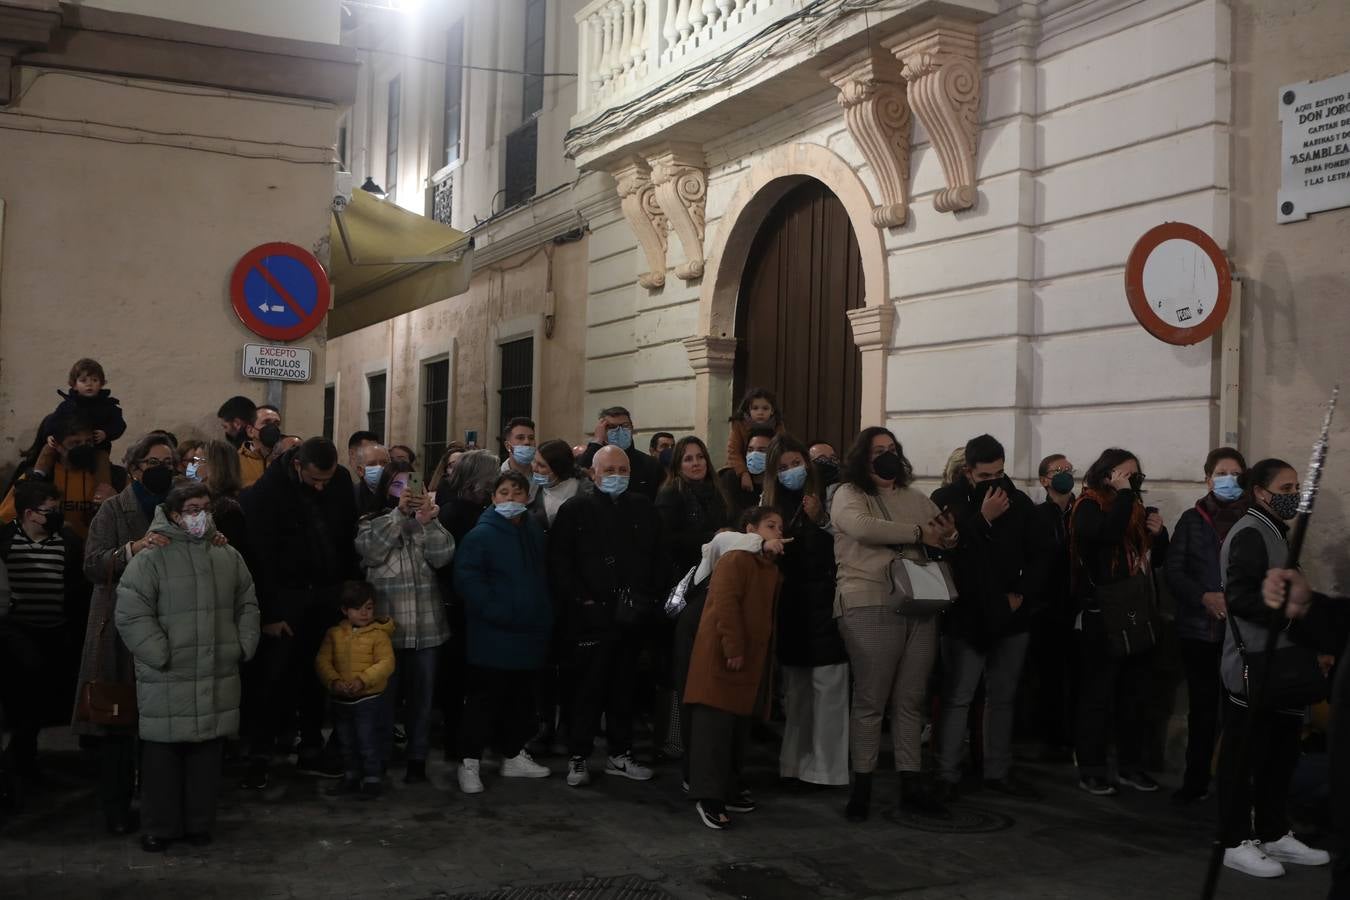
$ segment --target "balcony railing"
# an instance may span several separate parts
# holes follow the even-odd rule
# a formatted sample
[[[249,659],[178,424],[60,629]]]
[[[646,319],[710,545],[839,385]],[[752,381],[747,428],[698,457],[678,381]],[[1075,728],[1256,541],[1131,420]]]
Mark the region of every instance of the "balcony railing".
[[[581,66],[578,90],[578,120],[584,120],[588,114],[668,81],[673,75],[761,31],[767,25],[809,5],[809,0],[593,0],[574,16],[579,28],[578,58]]]

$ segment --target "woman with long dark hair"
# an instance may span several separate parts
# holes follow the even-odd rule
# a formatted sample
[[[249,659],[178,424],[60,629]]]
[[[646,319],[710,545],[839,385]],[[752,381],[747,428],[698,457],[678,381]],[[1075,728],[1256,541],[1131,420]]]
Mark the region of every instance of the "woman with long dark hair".
[[[896,768],[901,777],[901,803],[922,812],[939,813],[945,809],[922,782],[920,743],[927,684],[937,653],[938,625],[936,615],[902,615],[893,588],[891,570],[898,557],[926,563],[926,548],[949,548],[956,545],[956,527],[922,492],[912,489],[913,470],[893,432],[883,427],[864,428],[847,455],[842,483],[832,501],[837,577],[834,612],[853,670],[853,694],[850,721],[850,755],[854,778],[847,814],[855,822],[869,815],[873,771],[877,764],[883,718],[889,707]]]
[[[662,521],[663,531],[672,565],[669,581],[673,584],[699,562],[702,547],[717,531],[732,525],[728,518],[727,504],[719,487],[706,444],[697,436],[685,436],[677,442],[673,451],[669,478],[659,491],[655,504]]]
[[[1112,655],[1101,605],[1101,589],[1151,572],[1166,553],[1167,537],[1160,514],[1143,506],[1141,491],[1145,479],[1137,456],[1126,449],[1110,448],[1103,452],[1084,475],[1083,492],[1074,505],[1070,527],[1074,593],[1080,609],[1081,680],[1076,730],[1076,755],[1082,789],[1096,795],[1115,795],[1119,787],[1108,778],[1109,739],[1114,734],[1118,781],[1145,793],[1158,790],[1158,783],[1144,771],[1141,708],[1153,662],[1152,648],[1129,655]]]
[[[1299,740],[1306,705],[1325,695],[1325,685],[1314,682],[1306,696],[1279,696],[1263,684],[1248,685],[1246,675],[1258,669],[1248,664],[1253,655],[1264,655],[1269,628],[1280,631],[1276,652],[1282,663],[1297,663],[1316,680],[1317,654],[1338,654],[1345,641],[1344,629],[1303,619],[1289,619],[1263,602],[1263,583],[1269,569],[1283,569],[1287,563],[1289,522],[1296,517],[1299,500],[1299,478],[1292,466],[1280,459],[1264,459],[1252,466],[1243,479],[1251,503],[1245,514],[1229,531],[1219,554],[1224,577],[1227,625],[1220,672],[1228,696],[1223,704],[1223,731],[1217,773],[1221,830],[1225,866],[1263,879],[1284,875],[1284,864],[1322,866],[1331,862],[1327,851],[1310,848],[1292,834],[1286,811],[1288,788],[1300,755]],[[1263,672],[1280,671],[1274,660]]]
[[[431,714],[441,646],[447,642],[451,631],[438,586],[436,571],[448,567],[455,552],[455,540],[438,519],[439,509],[432,494],[409,491],[412,463],[393,459],[384,468],[373,496],[380,511],[369,513],[359,522],[355,545],[366,571],[366,579],[375,589],[377,618],[392,618],[396,629],[391,639],[395,655],[395,669],[381,698],[385,763],[392,754],[394,720],[400,692],[406,700],[407,758],[404,783],[425,783]]]
[[[564,440],[552,439],[539,444],[531,464],[535,492],[529,506],[529,511],[546,534],[562,504],[573,497],[593,490],[593,483],[588,479],[579,477],[571,448]]]
[[[802,441],[783,433],[769,447],[762,504],[779,512],[784,522],[783,537],[791,540],[778,562],[784,576],[778,611],[777,657],[783,671],[786,721],[780,756],[780,776],[814,784],[841,786],[849,783],[848,734],[849,659],[833,614],[835,587],[834,537],[829,530],[830,518],[824,503],[824,487]]]

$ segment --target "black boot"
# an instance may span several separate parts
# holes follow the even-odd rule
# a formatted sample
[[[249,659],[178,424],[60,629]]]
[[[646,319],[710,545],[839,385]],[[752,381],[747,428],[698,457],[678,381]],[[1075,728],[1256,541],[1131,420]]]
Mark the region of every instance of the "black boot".
[[[426,773],[426,764],[425,760],[415,760],[409,759],[406,764],[406,770],[404,780],[404,784],[411,784],[424,783],[428,781]]]
[[[935,818],[948,818],[950,814],[946,806],[926,784],[921,774],[916,772],[901,772],[900,806],[909,811]]]
[[[872,782],[872,773],[855,773],[853,775],[853,782],[848,803],[846,807],[846,816],[849,821],[858,822],[864,821],[869,817]]]

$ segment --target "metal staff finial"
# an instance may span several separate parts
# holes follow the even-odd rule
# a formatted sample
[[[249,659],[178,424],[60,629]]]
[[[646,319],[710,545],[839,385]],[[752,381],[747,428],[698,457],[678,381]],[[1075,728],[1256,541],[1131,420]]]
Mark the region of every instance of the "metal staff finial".
[[[1333,388],[1330,400],[1319,437],[1314,443],[1309,464],[1306,472],[1301,491],[1298,512],[1304,515],[1311,514],[1320,483],[1328,450],[1330,430],[1339,394],[1339,384],[1335,384]]]

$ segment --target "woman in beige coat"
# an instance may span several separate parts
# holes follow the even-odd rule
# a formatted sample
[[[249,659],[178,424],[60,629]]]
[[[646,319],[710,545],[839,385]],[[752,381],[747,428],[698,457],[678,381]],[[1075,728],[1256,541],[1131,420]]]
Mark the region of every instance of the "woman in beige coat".
[[[924,547],[953,547],[956,542],[955,526],[923,493],[909,488],[914,473],[893,433],[883,427],[866,428],[851,447],[831,509],[837,567],[835,615],[850,658],[854,680],[850,730],[850,754],[854,780],[846,814],[857,822],[869,814],[872,775],[877,763],[883,716],[889,706],[897,772],[901,775],[901,803],[928,813],[942,813],[942,806],[920,784],[922,711],[929,676],[936,657],[938,628],[937,615],[913,616],[900,614],[892,589],[891,564],[899,555],[918,562],[926,559]]]

